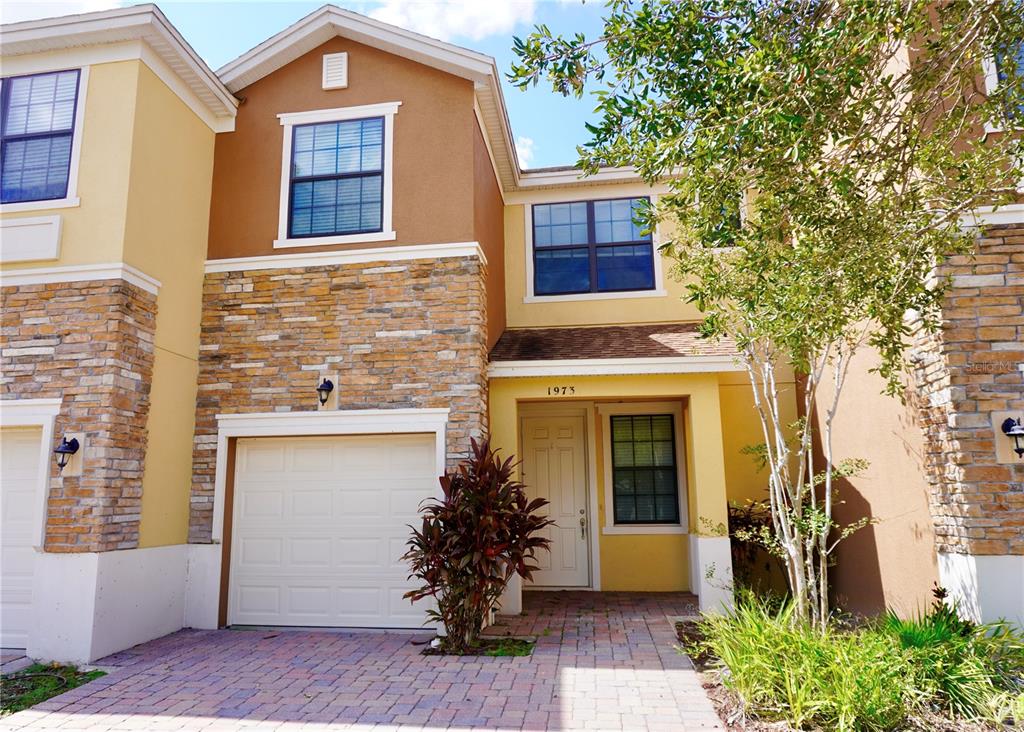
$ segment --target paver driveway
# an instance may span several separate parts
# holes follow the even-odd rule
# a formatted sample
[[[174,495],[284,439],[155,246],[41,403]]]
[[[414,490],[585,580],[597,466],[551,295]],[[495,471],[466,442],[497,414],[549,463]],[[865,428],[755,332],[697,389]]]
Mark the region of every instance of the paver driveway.
[[[114,668],[108,676],[0,721],[3,727],[30,730],[291,730],[578,729],[665,730],[722,729],[689,661],[674,650],[674,633],[668,617],[693,613],[694,597],[685,594],[526,592],[524,616],[504,618],[489,632],[536,636],[538,644],[529,658],[425,657],[419,652],[430,634],[259,630],[181,631],[104,659],[97,664]]]

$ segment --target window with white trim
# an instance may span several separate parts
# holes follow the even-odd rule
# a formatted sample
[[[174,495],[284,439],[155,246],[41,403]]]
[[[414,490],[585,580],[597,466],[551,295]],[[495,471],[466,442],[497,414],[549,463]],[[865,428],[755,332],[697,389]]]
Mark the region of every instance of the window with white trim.
[[[653,244],[650,232],[644,233],[635,220],[646,199],[640,198],[611,199],[532,205],[533,273],[533,293],[538,296],[622,292],[654,290],[656,285]]]
[[[1003,54],[997,54],[994,60],[996,79],[997,84],[1004,84],[1011,76],[1017,78],[1024,76],[1024,43],[1017,46],[1015,54],[1011,56]],[[1015,116],[1019,119],[1020,115],[1024,114],[1024,101],[1018,101],[1018,104]]]
[[[289,212],[289,238],[381,232],[383,225],[383,143],[384,117],[374,117],[339,122],[300,125],[293,128],[292,155]]]
[[[680,524],[678,473],[675,442],[674,419],[673,414],[623,414],[610,416],[614,524]]]
[[[282,169],[278,237],[273,244],[275,248],[392,241],[397,238],[392,226],[393,135],[395,116],[401,101],[352,107],[278,114],[283,130]]]
[[[74,70],[5,78],[0,85],[0,202],[5,204],[65,199],[68,193],[81,71]]]

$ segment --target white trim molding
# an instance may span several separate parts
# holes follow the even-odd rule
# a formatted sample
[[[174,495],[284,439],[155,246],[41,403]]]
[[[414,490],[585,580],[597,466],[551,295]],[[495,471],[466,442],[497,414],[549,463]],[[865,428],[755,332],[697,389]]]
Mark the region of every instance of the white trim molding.
[[[67,189],[64,197],[60,199],[0,204],[0,213],[12,213],[24,211],[37,211],[75,207],[81,204],[77,193],[82,141],[84,130],[86,99],[89,82],[89,65],[83,65],[78,68],[79,72],[78,86],[72,133]],[[22,75],[12,73],[6,59],[4,73],[9,76]],[[45,73],[61,70],[71,70],[70,67],[32,73]]]
[[[716,355],[710,356],[648,357],[628,358],[527,360],[521,361],[494,361],[489,364],[487,374],[489,378],[520,378],[544,376],[576,376],[666,374],[723,372],[738,372],[744,369],[735,357]]]
[[[62,227],[62,216],[55,214],[50,216],[6,218],[0,220],[0,261],[5,263],[59,259]]]
[[[394,118],[402,101],[339,108],[277,114],[283,129],[282,158],[278,237],[273,243],[274,248],[304,247],[394,241],[397,236],[392,224],[393,204]],[[291,181],[291,165],[294,127],[298,125],[352,120],[382,116],[384,121],[383,137],[382,184],[383,194],[381,231],[372,233],[299,238],[288,238],[289,204]]]
[[[567,295],[539,296],[535,295],[528,295],[522,300],[526,304],[606,300],[636,299],[666,297],[668,293],[665,289],[660,288],[653,290],[598,293],[586,293]],[[655,265],[655,270],[660,270],[660,262]],[[532,265],[527,268],[532,270]]]
[[[0,45],[4,50],[4,74],[34,73],[23,69],[59,63],[55,68],[81,65],[84,58],[88,64],[130,58],[142,59],[214,132],[230,131],[233,127],[238,101],[216,75],[206,65],[155,5],[145,4],[136,6],[7,24],[0,28]]]
[[[526,205],[567,202],[575,200],[598,200],[610,198],[617,198],[649,196],[653,198],[671,192],[667,183],[649,184],[637,178],[602,178],[598,176],[577,178],[572,186],[567,183],[557,186],[547,186],[537,189],[521,187],[506,194],[506,205]],[[535,175],[528,169],[521,174],[527,176]]]
[[[477,257],[486,266],[487,260],[479,243],[474,241],[436,244],[408,245],[309,253],[272,255],[212,260],[206,261],[205,273],[302,268],[318,266],[336,266],[377,262],[389,262],[444,258]]]
[[[0,285],[6,287],[39,284],[66,283],[84,281],[96,281],[114,279],[121,279],[154,295],[158,295],[161,285],[159,281],[136,268],[123,262],[117,262],[24,269],[10,269],[0,272]]]
[[[0,428],[39,428],[41,432],[36,492],[33,504],[33,548],[41,553],[44,546],[52,448],[55,420],[60,411],[62,399],[8,399],[0,401]]]
[[[335,411],[216,414],[218,425],[216,455],[213,520],[211,537],[214,544],[223,541],[223,532],[227,477],[228,441],[234,437],[269,437],[417,433],[435,433],[435,458],[438,477],[444,474],[446,461],[446,431],[449,408],[398,408],[392,409],[341,410]]]
[[[1024,203],[1013,203],[1000,206],[982,206],[962,216],[962,225],[972,227],[1024,223]]]
[[[982,72],[983,70],[986,93],[990,95],[994,93],[999,85],[997,65],[994,56],[986,56],[982,61]],[[985,125],[985,133],[994,133],[1002,131],[993,125],[990,121],[986,120]]]
[[[681,401],[648,402],[606,403],[598,404],[596,410],[602,426],[603,440],[598,449],[602,450],[604,470],[604,490],[605,520],[601,530],[602,535],[629,535],[688,534],[688,490],[687,486],[683,410]],[[614,524],[614,483],[612,471],[612,451],[610,419],[612,415],[647,415],[652,414],[671,414],[673,419],[677,480],[677,495],[679,518],[679,524]]]

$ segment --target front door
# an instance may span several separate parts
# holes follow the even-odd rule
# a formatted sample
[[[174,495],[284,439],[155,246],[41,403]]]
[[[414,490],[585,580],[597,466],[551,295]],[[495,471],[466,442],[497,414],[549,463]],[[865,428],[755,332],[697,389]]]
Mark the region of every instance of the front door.
[[[536,561],[541,570],[533,574],[533,585],[551,587],[586,587],[590,585],[590,574],[588,545],[591,528],[587,510],[587,488],[585,446],[585,422],[583,416],[539,416],[524,418],[522,423],[523,479],[528,496],[546,498],[551,504],[544,508],[555,524],[545,529],[551,541],[550,552],[539,552]]]

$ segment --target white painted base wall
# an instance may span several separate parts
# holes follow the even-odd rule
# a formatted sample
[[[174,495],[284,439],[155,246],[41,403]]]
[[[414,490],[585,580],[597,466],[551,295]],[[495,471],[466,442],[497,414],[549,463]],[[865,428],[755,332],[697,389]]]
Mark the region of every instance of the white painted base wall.
[[[499,612],[505,615],[517,615],[521,614],[523,609],[522,596],[523,585],[522,580],[518,575],[514,575],[510,581],[498,602]]]
[[[38,553],[35,558],[33,590],[34,618],[28,641],[27,656],[38,660],[85,663],[181,629],[185,611],[185,585],[188,553],[186,544],[160,547],[98,553]]]
[[[689,534],[691,591],[698,595],[700,612],[719,612],[731,608],[733,600],[733,577],[730,541],[728,537],[712,537]]]
[[[218,625],[222,548],[222,544],[188,544],[187,549],[187,575],[184,588],[185,604],[183,627],[198,629],[216,629]]]
[[[951,593],[949,600],[955,604],[965,618],[978,622],[991,622],[1002,619],[1010,620],[1024,629],[1024,555],[1012,555],[994,556],[938,553],[938,562],[940,584]]]

